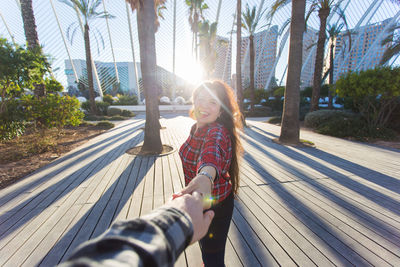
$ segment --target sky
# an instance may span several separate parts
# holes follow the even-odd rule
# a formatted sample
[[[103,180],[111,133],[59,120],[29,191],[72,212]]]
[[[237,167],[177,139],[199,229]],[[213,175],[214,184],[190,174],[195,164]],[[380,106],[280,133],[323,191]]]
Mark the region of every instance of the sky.
[[[70,25],[77,22],[77,16],[71,8],[57,0],[32,0],[40,43],[43,45],[45,53],[49,54],[53,59],[52,63],[54,72],[59,81],[66,87],[66,77],[64,73],[64,60],[69,58],[50,2],[53,2],[65,36]],[[199,71],[191,52],[191,33],[188,21],[188,10],[184,0],[176,0],[177,9],[176,34],[176,73],[184,78],[195,80]],[[124,0],[104,0],[107,11],[116,17],[109,20],[111,31],[111,38],[114,50],[116,61],[132,62],[133,58],[130,41],[126,5]],[[174,1],[168,0],[166,4],[167,9],[163,12],[164,18],[160,20],[160,27],[156,35],[157,64],[172,72],[173,44],[173,19]],[[0,36],[10,39],[6,24],[18,44],[25,44],[25,39],[20,12],[18,6],[18,0],[1,0],[0,13],[2,17],[0,21]],[[104,39],[104,47],[96,45],[96,37],[92,34],[92,53],[95,61],[113,62],[110,40],[107,30],[106,21],[103,19],[94,21],[91,25],[92,33],[99,31]],[[218,26],[218,35],[229,38],[232,30],[234,20],[233,16],[236,8],[236,0],[222,0]],[[354,27],[367,9],[373,0],[352,0],[346,9],[347,18],[350,28]],[[369,22],[373,23],[394,16],[399,9],[388,0],[374,0],[383,3]],[[82,33],[78,29],[74,36],[72,45],[67,39],[67,45],[73,59],[85,59]],[[131,18],[135,57],[136,61],[140,61],[140,52],[137,34],[136,13],[129,10]],[[218,5],[218,0],[204,0],[210,7],[204,13],[205,18],[212,22],[216,20]],[[286,66],[288,45],[286,44],[285,49],[278,63],[275,76],[280,80]],[[273,20],[273,24],[281,25],[290,15],[290,5],[280,11]],[[242,7],[244,11],[246,4],[259,6],[263,3],[263,8],[270,6],[272,1],[264,0],[242,0]],[[318,28],[319,24],[317,16],[313,15],[310,19],[309,26]],[[233,50],[236,51],[236,37],[233,33]],[[265,25],[267,21],[263,15],[259,25]],[[231,59],[235,62],[235,51]],[[236,71],[233,63],[232,74]],[[338,20],[334,16],[331,21]],[[246,36],[245,31],[242,36]]]

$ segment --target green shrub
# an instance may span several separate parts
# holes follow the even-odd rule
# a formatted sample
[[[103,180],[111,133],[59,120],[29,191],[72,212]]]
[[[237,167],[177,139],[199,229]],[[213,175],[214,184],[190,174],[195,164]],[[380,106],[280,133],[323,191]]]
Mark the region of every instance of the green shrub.
[[[25,132],[26,124],[24,121],[16,121],[2,120],[0,117],[1,122],[0,127],[0,140],[10,140],[21,135]]]
[[[98,112],[97,116],[98,115],[107,115],[107,112],[108,108],[110,105],[109,103],[100,101],[97,101],[95,102]],[[90,105],[90,101],[86,101],[86,102],[81,103],[81,108],[87,113],[91,113]]]
[[[276,116],[272,117],[268,120],[268,123],[275,124],[280,124],[282,120],[282,117]]]
[[[60,96],[57,94],[47,94],[45,97],[37,98],[30,96],[24,96],[22,99],[22,103],[27,120],[35,122],[37,126],[44,128],[61,128],[67,125],[76,126],[80,124],[84,115],[79,108],[79,102],[76,98],[68,96]]]
[[[107,115],[107,112],[108,108],[110,105],[109,103],[100,101],[96,101],[96,106],[100,115]]]
[[[118,101],[115,102],[114,105],[137,105],[138,103],[137,96],[135,95],[130,96],[124,95],[120,95]]]
[[[339,137],[354,137],[361,140],[364,136],[368,135],[365,131],[366,127],[366,123],[358,116],[347,116],[342,113],[338,113],[334,116],[333,116],[328,120],[323,122],[316,127],[316,132],[323,134]]]
[[[109,108],[107,112],[108,117],[109,116],[122,115],[122,110],[118,108]]]
[[[116,116],[109,117],[108,120],[115,121],[124,120],[128,119],[127,118],[120,115],[114,115]]]
[[[398,104],[398,100],[400,97],[400,67],[393,68],[387,67],[378,67],[378,68],[357,72],[352,72],[342,77],[337,81],[336,86],[337,91],[340,97],[348,97],[352,99],[354,107],[359,111],[367,123],[370,130],[387,128],[390,117]]]
[[[306,127],[315,128],[326,122],[327,122],[336,117],[343,118],[351,118],[355,116],[353,113],[337,110],[319,110],[317,111],[311,112],[306,115],[305,118],[304,122]]]
[[[109,103],[111,105],[113,104],[114,100],[112,96],[108,94],[105,94],[103,97],[103,102]]]
[[[115,125],[112,123],[108,121],[101,121],[97,123],[96,126],[97,127],[106,129],[110,129],[114,127]]]
[[[263,106],[259,107],[254,107],[253,111],[245,111],[245,116],[248,117],[263,117],[267,116],[271,114],[271,108]]]
[[[134,117],[135,115],[136,114],[132,111],[128,110],[122,110],[122,114],[121,115],[125,117]]]

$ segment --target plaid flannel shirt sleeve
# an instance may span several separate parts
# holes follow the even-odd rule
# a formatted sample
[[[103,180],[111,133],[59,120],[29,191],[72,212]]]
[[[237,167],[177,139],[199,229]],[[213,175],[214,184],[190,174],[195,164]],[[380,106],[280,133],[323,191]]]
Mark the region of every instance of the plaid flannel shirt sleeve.
[[[143,217],[132,220],[118,222],[112,225],[110,229],[101,236],[80,246],[68,260],[60,266],[70,266],[173,266],[177,258],[184,249],[189,245],[193,235],[193,226],[188,215],[174,208],[160,208]]]
[[[230,143],[229,137],[219,128],[213,128],[207,133],[202,150],[201,150],[196,169],[199,170],[205,166],[211,166],[215,168],[217,173],[217,176],[220,177],[223,171],[223,168],[226,164],[226,160]]]

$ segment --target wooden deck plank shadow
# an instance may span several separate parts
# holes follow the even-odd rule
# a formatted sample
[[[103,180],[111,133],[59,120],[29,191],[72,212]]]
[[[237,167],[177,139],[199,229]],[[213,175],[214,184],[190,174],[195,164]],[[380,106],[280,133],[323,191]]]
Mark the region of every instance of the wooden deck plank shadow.
[[[306,149],[281,146],[270,141],[279,135],[280,127],[249,119],[250,128],[246,129],[243,138],[245,153],[241,170],[242,179],[227,242],[226,255],[226,265],[230,267],[243,266],[320,266],[377,265],[381,266],[400,265],[400,151],[389,150],[303,131],[301,137],[316,143],[317,149]],[[161,130],[162,143],[173,146],[175,152],[162,157],[140,157],[124,154],[128,148],[140,144],[143,140],[143,132],[139,127],[144,121],[140,117],[121,123],[115,128],[99,136],[18,183],[0,191],[0,266],[52,266],[66,259],[77,245],[100,234],[115,220],[134,218],[147,213],[161,205],[184,186],[184,176],[178,152],[180,146],[188,136],[190,128],[194,121],[186,116],[171,115],[162,117],[161,124],[167,128]],[[176,266],[202,266],[199,244],[195,244],[187,249],[177,260]]]

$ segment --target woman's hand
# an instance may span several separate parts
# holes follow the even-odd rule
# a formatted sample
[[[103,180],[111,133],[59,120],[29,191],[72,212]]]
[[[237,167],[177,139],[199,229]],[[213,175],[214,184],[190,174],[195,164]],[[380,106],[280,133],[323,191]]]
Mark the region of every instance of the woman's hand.
[[[188,185],[179,192],[172,195],[172,199],[182,196],[186,194],[191,194],[195,192],[196,192],[200,193],[203,197],[204,201],[203,200],[203,205],[204,209],[209,209],[211,206],[212,201],[211,192],[212,184],[210,180],[207,176],[201,175],[197,175]]]

